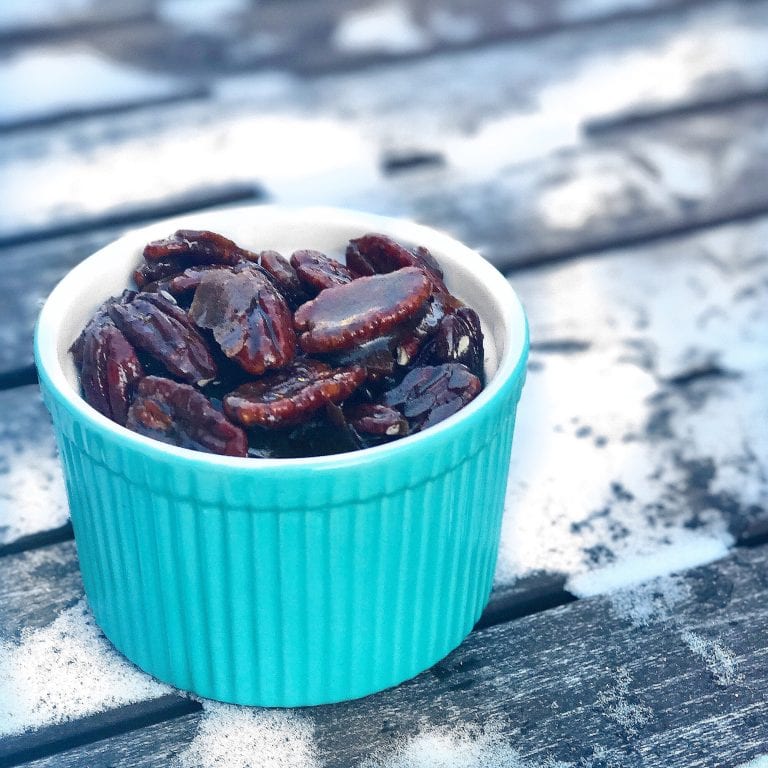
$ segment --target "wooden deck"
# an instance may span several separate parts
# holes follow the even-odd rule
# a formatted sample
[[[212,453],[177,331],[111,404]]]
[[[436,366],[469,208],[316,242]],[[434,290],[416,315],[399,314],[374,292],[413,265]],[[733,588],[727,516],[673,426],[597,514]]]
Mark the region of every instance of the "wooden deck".
[[[34,12],[15,0],[0,7],[0,766],[296,766],[584,768],[768,767],[768,74],[768,0],[466,0],[201,2],[178,0],[40,2]],[[480,251],[508,275],[529,311],[533,342],[528,380],[519,412],[495,588],[477,628],[456,652],[412,681],[364,700],[285,713],[224,707],[162,687],[122,660],[89,620],[50,424],[37,392],[30,340],[41,301],[67,269],[130,227],[168,215],[238,202],[334,204],[411,218],[449,231]]]

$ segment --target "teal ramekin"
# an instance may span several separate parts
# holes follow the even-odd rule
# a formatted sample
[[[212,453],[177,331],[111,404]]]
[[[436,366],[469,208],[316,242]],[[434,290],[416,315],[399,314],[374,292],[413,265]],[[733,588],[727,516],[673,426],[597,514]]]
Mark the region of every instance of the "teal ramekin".
[[[51,413],[64,469],[72,519],[86,593],[97,622],[111,642],[134,663],[160,680],[205,697],[240,704],[270,706],[316,705],[360,697],[397,684],[430,667],[462,642],[488,602],[496,560],[515,414],[525,376],[529,337],[523,308],[505,278],[476,253],[446,235],[409,222],[336,209],[260,206],[201,213],[167,220],[124,236],[76,266],[56,287],[43,307],[36,330],[35,353],[44,400]],[[354,453],[304,459],[260,460],[215,456],[174,447],[140,436],[108,420],[82,400],[68,347],[101,301],[128,286],[144,244],[180,228],[213,229],[255,250],[314,248],[340,256],[348,239],[372,230],[431,249],[443,266],[449,288],[479,312],[487,341],[487,387],[468,407],[429,430],[383,446]]]

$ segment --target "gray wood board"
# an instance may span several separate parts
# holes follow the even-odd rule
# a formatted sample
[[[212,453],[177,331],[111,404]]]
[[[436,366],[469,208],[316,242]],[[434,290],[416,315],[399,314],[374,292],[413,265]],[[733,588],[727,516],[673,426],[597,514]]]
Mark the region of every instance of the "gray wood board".
[[[340,204],[423,219],[445,227],[506,260],[529,259],[540,253],[566,252],[613,243],[626,231],[631,236],[694,224],[712,216],[736,216],[765,203],[747,180],[742,158],[762,155],[760,116],[698,125],[696,135],[671,129],[651,136],[653,146],[625,151],[620,139],[585,135],[583,128],[596,119],[615,119],[638,110],[664,109],[699,100],[706,102],[768,87],[768,2],[744,4],[721,1],[651,19],[613,22],[603,29],[582,28],[537,39],[306,80],[275,71],[217,79],[211,100],[199,104],[158,106],[136,113],[94,119],[6,136],[0,149],[0,172],[14,192],[0,212],[0,236],[6,237],[101,216],[132,204],[147,205],[209,185],[261,183],[274,201]],[[390,173],[394,157],[431,156],[431,165],[413,166],[412,173]],[[724,186],[741,191],[733,202],[716,190]],[[603,210],[611,209],[613,225],[601,226]],[[679,170],[682,166],[695,171],[687,185]],[[666,70],[675,72],[674,88],[665,84]]]
[[[314,729],[315,766],[355,766],[373,755],[388,758],[398,749],[407,754],[421,744],[422,756],[438,746],[457,758],[474,754],[477,761],[468,764],[511,764],[516,757],[526,766],[560,765],[585,767],[735,768],[768,751],[768,702],[764,693],[768,678],[764,638],[768,628],[767,580],[768,552],[764,548],[740,551],[716,563],[627,592],[583,601],[472,634],[460,648],[430,670],[396,688],[361,700],[295,712]],[[207,717],[215,728],[215,709],[201,712],[33,762],[33,766],[167,766],[185,755]],[[452,729],[455,741],[433,741],[436,734]],[[260,750],[259,734],[255,730],[253,750]]]
[[[489,0],[444,0],[438,6],[429,0],[408,0],[387,5],[373,0],[336,0],[320,3],[309,0],[294,0],[289,4],[273,2],[236,6],[215,6],[196,12],[188,7],[159,4],[153,20],[88,35],[88,41],[128,62],[139,61],[157,71],[207,76],[211,73],[276,66],[309,75],[474,46],[505,38],[525,37],[621,17],[635,18],[697,4],[696,0],[613,0],[607,3],[574,3],[563,0],[544,0],[533,4],[520,0],[500,4]]]

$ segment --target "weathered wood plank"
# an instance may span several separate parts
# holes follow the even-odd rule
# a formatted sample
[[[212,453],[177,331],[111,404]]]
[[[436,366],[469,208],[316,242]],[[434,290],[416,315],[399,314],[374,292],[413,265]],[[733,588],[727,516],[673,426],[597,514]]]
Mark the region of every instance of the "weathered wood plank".
[[[490,1],[445,0],[437,7],[429,0],[408,0],[396,3],[350,0],[317,3],[310,0],[293,0],[289,6],[278,2],[206,5],[198,8],[187,3],[169,2],[157,3],[155,20],[89,35],[91,44],[117,53],[122,60],[142,61],[158,71],[201,75],[275,66],[308,75],[354,68],[472,47],[506,39],[522,38],[618,19],[639,18],[702,3],[699,0],[617,0],[607,3],[573,3],[566,0],[542,0],[533,6],[521,0],[500,4]]]
[[[719,3],[636,25],[616,23],[608,34],[583,28],[572,34],[308,81],[272,74],[220,81],[216,98],[206,104],[160,108],[139,114],[88,121],[59,129],[9,136],[0,149],[0,171],[14,192],[0,211],[0,241],[17,241],[40,228],[83,226],[135,204],[147,205],[212,184],[261,183],[275,202],[323,202],[410,216],[448,229],[506,265],[573,253],[754,214],[768,208],[763,185],[755,182],[765,170],[764,102],[724,114],[686,115],[655,125],[636,125],[633,131],[584,136],[581,129],[592,120],[619,116],[631,110],[663,108],[768,86],[768,3]],[[442,159],[392,176],[388,158],[401,155]],[[679,74],[674,90],[662,86],[664,67]],[[712,24],[718,24],[718,45],[712,45]]]
[[[763,640],[768,629],[767,584],[768,551],[756,549],[740,551],[717,563],[628,592],[588,600],[474,633],[448,658],[410,682],[362,700],[295,712],[277,733],[265,734],[265,722],[275,723],[275,713],[241,710],[237,713],[205,703],[202,712],[36,761],[33,766],[166,766],[173,760],[200,766],[217,754],[229,754],[233,760],[250,750],[265,758],[278,747],[309,755],[305,765],[350,766],[375,757],[392,766],[408,765],[403,756],[446,754],[472,765],[511,764],[514,757],[528,765],[605,766],[660,768],[736,767],[766,752],[768,705],[762,691],[768,682],[768,657]]]

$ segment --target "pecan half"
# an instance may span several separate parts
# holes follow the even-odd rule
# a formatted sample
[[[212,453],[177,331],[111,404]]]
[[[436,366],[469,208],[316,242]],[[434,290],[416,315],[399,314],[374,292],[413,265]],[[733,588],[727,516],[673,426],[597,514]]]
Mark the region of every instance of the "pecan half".
[[[291,257],[290,262],[296,272],[298,278],[311,294],[315,295],[324,289],[349,283],[357,277],[348,267],[316,250],[300,250],[294,252]]]
[[[344,407],[344,415],[354,429],[363,434],[392,437],[404,436],[409,432],[408,422],[396,409],[380,404],[372,404],[362,403]]]
[[[425,303],[432,289],[432,284],[422,270],[415,268],[405,268],[388,274],[359,278],[347,284],[324,290],[313,300],[301,306],[295,314],[294,323],[296,330],[301,333],[299,344],[307,353],[328,352],[346,349],[386,334],[399,324],[416,316],[424,310]]]
[[[129,305],[112,304],[109,308],[109,316],[132,344],[158,361],[173,375],[189,383],[204,384],[216,377],[217,368],[204,340],[187,315],[168,294],[139,293]]]
[[[226,356],[234,360],[246,371],[258,375],[268,369],[283,367],[293,359],[295,351],[295,336],[290,308],[268,278],[255,269],[245,268],[236,271],[210,271],[203,275],[189,310],[190,316],[199,327],[212,330],[214,338]]]
[[[335,369],[318,361],[303,359],[295,361],[289,368],[267,374],[257,381],[246,383],[224,398],[224,409],[228,416],[235,421],[246,426],[258,425],[269,428],[279,428],[304,422],[329,402],[338,403],[346,399],[365,379],[365,369],[360,366],[352,366]]]
[[[415,368],[409,372],[398,386],[386,393],[383,398],[383,405],[398,409],[408,421],[411,431],[418,432],[441,421],[459,410],[472,400],[478,394],[482,387],[480,380],[463,365],[456,363],[450,363],[437,366],[427,366]]]
[[[107,317],[99,324],[90,324],[84,334],[81,362],[81,383],[86,401],[104,415],[121,425],[125,425],[131,396],[136,382],[144,376],[144,370],[133,347],[121,332]]]
[[[438,263],[427,248],[421,247],[411,250],[382,234],[367,234],[362,237],[350,240],[346,253],[347,266],[358,275],[369,276],[375,273],[388,273],[406,267],[417,267],[422,269],[438,284],[443,285],[443,273]]]
[[[202,264],[223,264],[234,265],[245,257],[246,251],[224,236],[210,231],[184,230],[178,230],[171,237],[151,242],[145,246],[143,253],[145,259],[149,262],[182,261],[188,266]]]
[[[256,254],[250,254],[248,258],[262,268],[285,299],[291,309],[297,308],[309,298],[301,284],[294,268],[281,254],[273,250],[266,250]]]
[[[149,376],[140,380],[135,398],[128,412],[126,426],[139,433],[173,445],[199,451],[232,456],[246,456],[249,447],[244,430],[229,421],[226,416],[215,408],[205,396],[191,386],[160,377]]]
[[[476,376],[482,380],[484,373],[484,339],[479,317],[473,309],[463,305],[442,319],[434,335],[424,347],[418,357],[418,365],[435,365],[451,362],[462,363]]]

